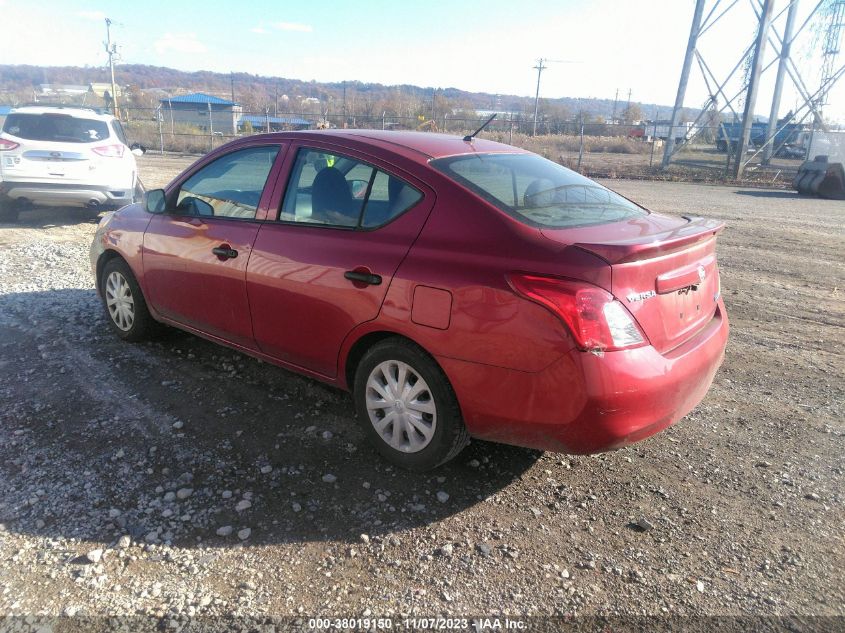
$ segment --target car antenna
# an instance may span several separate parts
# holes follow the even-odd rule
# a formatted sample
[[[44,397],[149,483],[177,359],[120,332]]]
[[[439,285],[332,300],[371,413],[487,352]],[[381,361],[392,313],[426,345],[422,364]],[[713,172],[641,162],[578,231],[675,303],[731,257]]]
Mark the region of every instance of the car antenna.
[[[497,113],[495,113],[487,119],[476,131],[471,134],[467,135],[463,138],[463,141],[468,142],[472,142],[474,137],[479,133],[492,121],[497,117]]]

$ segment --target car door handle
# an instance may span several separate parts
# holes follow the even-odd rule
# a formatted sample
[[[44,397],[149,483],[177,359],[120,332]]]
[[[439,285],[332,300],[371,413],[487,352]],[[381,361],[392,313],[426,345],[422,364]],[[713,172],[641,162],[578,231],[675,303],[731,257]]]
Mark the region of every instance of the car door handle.
[[[232,259],[238,257],[238,251],[234,249],[227,245],[222,245],[212,249],[212,253],[218,257],[222,259]]]
[[[358,282],[371,285],[379,285],[383,282],[381,276],[371,273],[354,270],[352,271],[347,271],[344,273],[344,277],[349,280],[354,282]]]

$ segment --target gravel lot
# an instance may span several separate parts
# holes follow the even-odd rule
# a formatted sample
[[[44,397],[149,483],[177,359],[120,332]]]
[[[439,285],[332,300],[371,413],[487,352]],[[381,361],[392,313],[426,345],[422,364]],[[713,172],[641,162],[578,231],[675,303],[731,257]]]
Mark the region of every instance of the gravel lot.
[[[843,422],[845,295],[843,272],[845,203],[797,197],[792,192],[670,183],[614,181],[608,185],[658,211],[699,214],[726,220],[719,251],[723,288],[733,328],[726,361],[705,401],[677,426],[645,442],[607,455],[572,457],[475,442],[452,463],[430,474],[414,475],[387,467],[369,447],[353,419],[351,399],[343,393],[180,332],[170,331],[157,343],[123,344],[109,330],[94,290],[86,254],[96,223],[71,210],[42,210],[22,215],[20,225],[0,225],[0,539],[0,615],[328,616],[635,615],[826,615],[839,628],[845,615],[845,487],[845,426]],[[162,185],[190,161],[144,157],[141,168],[148,188]]]

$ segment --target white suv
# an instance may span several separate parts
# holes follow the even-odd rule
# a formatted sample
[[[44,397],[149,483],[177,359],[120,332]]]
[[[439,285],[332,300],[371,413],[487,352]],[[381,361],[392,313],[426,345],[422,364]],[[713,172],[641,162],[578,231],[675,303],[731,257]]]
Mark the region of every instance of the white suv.
[[[123,206],[139,199],[144,194],[138,178],[135,156],[143,154],[143,149],[129,147],[121,124],[115,117],[85,108],[28,106],[13,109],[7,116],[0,134],[0,220],[15,221],[19,212],[32,204],[51,206],[82,206],[92,209]]]

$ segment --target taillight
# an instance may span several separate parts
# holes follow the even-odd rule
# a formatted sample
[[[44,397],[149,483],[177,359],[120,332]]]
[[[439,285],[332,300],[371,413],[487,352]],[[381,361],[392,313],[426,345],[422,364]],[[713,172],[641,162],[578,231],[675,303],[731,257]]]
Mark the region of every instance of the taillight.
[[[121,144],[114,144],[102,146],[92,148],[92,151],[102,156],[107,157],[120,158],[124,155],[125,146]]]
[[[0,151],[6,151],[13,150],[19,147],[20,144],[15,142],[9,141],[10,140],[0,138]]]
[[[645,336],[633,318],[623,305],[608,292],[598,287],[584,282],[521,274],[513,274],[509,276],[510,285],[518,294],[547,308],[564,322],[571,332],[580,349],[591,351],[610,351],[641,346],[646,344]]]

